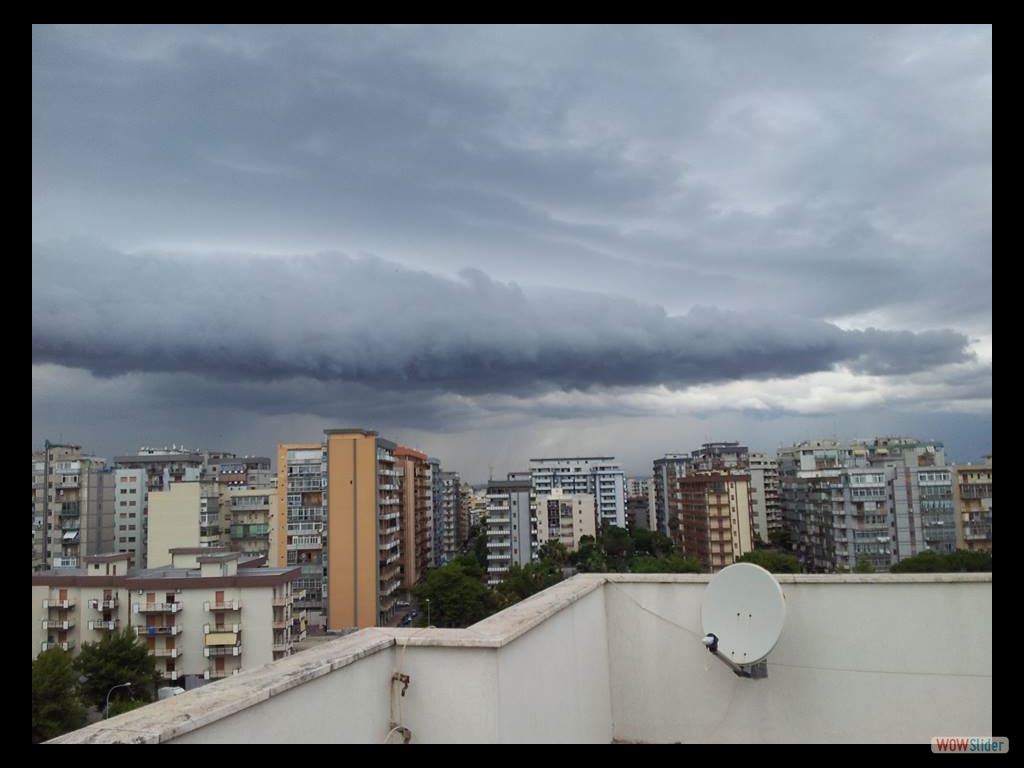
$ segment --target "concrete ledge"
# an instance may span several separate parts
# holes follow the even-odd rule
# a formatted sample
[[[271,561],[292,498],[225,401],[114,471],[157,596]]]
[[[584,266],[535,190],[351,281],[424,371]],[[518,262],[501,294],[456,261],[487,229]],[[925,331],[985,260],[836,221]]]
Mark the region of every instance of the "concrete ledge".
[[[50,740],[47,744],[90,743],[158,743],[167,741],[226,717],[383,650],[394,647],[395,639],[374,629],[366,629],[292,656],[189,691],[185,694],[151,704]]]

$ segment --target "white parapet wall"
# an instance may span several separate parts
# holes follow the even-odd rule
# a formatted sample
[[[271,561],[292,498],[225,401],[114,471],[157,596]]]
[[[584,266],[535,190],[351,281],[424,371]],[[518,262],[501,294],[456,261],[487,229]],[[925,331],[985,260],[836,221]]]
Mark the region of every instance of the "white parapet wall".
[[[927,742],[933,735],[990,735],[992,724],[992,598],[990,574],[778,576],[787,604],[787,621],[778,644],[769,656],[766,679],[739,679],[701,644],[700,603],[709,575],[584,574],[562,583],[467,629],[375,629],[363,631],[60,737],[59,743],[384,743],[445,743],[774,742]]]

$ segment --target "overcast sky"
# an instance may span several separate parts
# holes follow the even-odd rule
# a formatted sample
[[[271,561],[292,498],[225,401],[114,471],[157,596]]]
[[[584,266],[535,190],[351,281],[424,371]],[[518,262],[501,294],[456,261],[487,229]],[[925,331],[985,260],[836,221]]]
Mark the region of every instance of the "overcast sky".
[[[273,456],[278,442],[319,440],[325,427],[360,426],[426,451],[474,482],[524,466],[531,455],[617,455],[630,473],[649,474],[652,458],[711,440],[737,440],[761,451],[803,439],[901,434],[945,441],[949,458],[968,462],[991,450],[991,67],[991,27],[33,27],[32,221],[33,446],[62,438],[106,457],[169,443]]]

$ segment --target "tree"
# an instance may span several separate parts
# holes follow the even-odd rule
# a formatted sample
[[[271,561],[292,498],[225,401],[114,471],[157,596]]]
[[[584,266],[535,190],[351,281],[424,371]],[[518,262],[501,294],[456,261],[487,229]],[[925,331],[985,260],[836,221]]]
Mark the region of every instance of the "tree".
[[[606,572],[608,568],[604,552],[593,537],[584,534],[580,540],[577,551],[570,553],[570,562],[581,572]]]
[[[551,539],[540,547],[538,553],[539,560],[544,561],[549,561],[559,566],[567,564],[569,560],[569,552],[566,546],[557,539]]]
[[[875,570],[868,559],[864,557],[859,557],[853,571],[855,573],[869,574],[875,572]]]
[[[497,587],[497,592],[503,597],[503,607],[507,607],[563,580],[563,575],[559,565],[550,560],[541,560],[522,566],[513,563],[502,581]]]
[[[773,573],[801,573],[800,560],[795,556],[773,550],[756,550],[742,555],[736,562],[746,562],[758,565]]]
[[[971,552],[963,550],[957,550],[956,552],[945,554],[927,551],[901,561],[891,567],[890,571],[896,573],[917,573],[928,572],[939,573],[962,572],[992,572],[992,554],[985,552]]]
[[[791,533],[788,528],[783,527],[769,532],[769,540],[772,547],[784,551],[789,551],[791,548]]]
[[[487,617],[499,609],[498,597],[476,576],[467,571],[468,562],[461,558],[442,567],[431,570],[422,582],[411,590],[421,607],[430,599],[430,622],[437,627],[465,627]],[[427,617],[422,611],[417,620],[418,626],[425,626]],[[475,572],[483,574],[477,565]]]
[[[79,698],[76,686],[76,677],[69,654],[58,648],[52,648],[41,653],[32,663],[32,743],[39,743],[84,726],[86,722],[86,710]]]
[[[129,698],[150,701],[155,697],[155,688],[162,678],[156,670],[155,658],[150,656],[146,646],[129,626],[121,632],[115,632],[95,643],[83,642],[80,654],[72,663],[75,671],[86,678],[81,687],[83,697],[91,704],[102,710],[106,704],[108,692],[115,686],[127,682],[132,684],[131,688],[114,691],[114,697],[124,699]]]

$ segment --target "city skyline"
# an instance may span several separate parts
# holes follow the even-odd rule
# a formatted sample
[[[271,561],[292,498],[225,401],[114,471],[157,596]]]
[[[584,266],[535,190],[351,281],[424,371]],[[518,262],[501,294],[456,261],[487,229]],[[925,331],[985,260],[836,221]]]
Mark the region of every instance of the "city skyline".
[[[853,439],[898,434],[945,441],[949,460],[977,462],[991,447],[991,27],[364,27],[50,26],[33,26],[33,445],[62,438],[106,457],[171,443],[271,456],[281,442],[317,440],[325,427],[362,426],[439,457],[476,485],[545,455],[615,455],[629,474],[650,474],[651,459],[713,440],[739,440],[757,451],[817,438]]]

